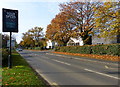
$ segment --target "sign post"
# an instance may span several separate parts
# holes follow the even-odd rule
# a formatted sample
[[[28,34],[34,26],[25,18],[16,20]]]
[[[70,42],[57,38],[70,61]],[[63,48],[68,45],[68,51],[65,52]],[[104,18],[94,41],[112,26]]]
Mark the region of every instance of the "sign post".
[[[11,35],[12,37],[12,32],[10,32],[10,55],[8,61],[8,67],[11,68],[12,68],[12,58],[11,45],[11,37],[12,39]]]
[[[18,10],[4,9],[3,7],[2,11],[3,15],[2,14],[3,22],[3,32],[10,32],[10,49],[9,54],[8,63],[8,67],[11,68],[12,68],[12,56],[11,45],[11,41],[12,37],[11,36],[12,36],[12,32],[18,32]]]

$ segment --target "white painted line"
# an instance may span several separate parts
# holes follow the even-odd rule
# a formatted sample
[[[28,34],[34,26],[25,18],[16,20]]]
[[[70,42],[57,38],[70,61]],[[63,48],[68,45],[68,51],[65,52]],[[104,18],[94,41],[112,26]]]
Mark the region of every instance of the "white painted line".
[[[52,85],[59,85],[57,83],[53,82]]]
[[[45,53],[49,55],[59,56],[69,58],[67,57],[66,56],[57,54],[57,55],[49,53]]]
[[[108,69],[109,68],[106,64],[105,67],[106,68]]]
[[[65,64],[70,66],[71,64],[64,62],[53,59],[52,60],[60,63]]]
[[[82,59],[75,57],[73,57],[73,59],[85,61],[94,62],[99,63],[106,64],[110,65],[108,64],[112,65],[110,64],[112,63],[109,63],[98,61],[86,59]],[[63,57],[68,58],[67,56],[56,54],[47,53],[45,54],[52,55],[59,56]],[[118,64],[112,64],[113,65],[118,66]]]
[[[53,85],[53,83],[47,79],[44,75],[39,72],[39,70],[35,69],[36,72],[39,73],[42,78],[44,78],[45,82],[46,81],[51,85]]]
[[[53,55],[55,54],[45,53],[49,55]]]
[[[88,69],[84,69],[84,70],[95,73],[101,75],[105,76],[116,79],[120,79],[120,78],[113,76],[106,74],[99,72]]]
[[[107,65],[103,66],[107,69],[111,69],[118,70],[120,69],[117,67],[113,68]]]
[[[63,56],[58,54],[57,54],[56,56]]]

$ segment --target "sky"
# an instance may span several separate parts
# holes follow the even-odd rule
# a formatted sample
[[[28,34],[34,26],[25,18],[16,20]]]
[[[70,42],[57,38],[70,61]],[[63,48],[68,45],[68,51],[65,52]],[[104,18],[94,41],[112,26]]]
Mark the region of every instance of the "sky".
[[[0,0],[0,32],[2,32],[2,8],[12,9],[20,11],[19,12],[19,31],[20,32],[11,34],[15,37],[16,37],[17,42],[19,43],[22,39],[22,33],[24,33],[28,31],[28,30],[37,26],[37,27],[41,27],[44,28],[43,32],[47,31],[46,30],[47,25],[50,24],[51,21],[55,16],[57,14],[61,11],[59,11],[59,4],[65,2],[65,0],[43,0],[45,1],[41,0],[18,0],[20,1],[12,0]],[[3,33],[6,34],[10,34],[8,33]]]
[[[16,37],[17,42],[19,43],[22,39],[22,33],[24,33],[28,31],[28,30],[37,26],[37,27],[41,27],[44,28],[43,32],[47,31],[46,30],[47,25],[50,24],[51,21],[55,16],[57,14],[60,12],[59,9],[59,4],[62,3],[72,1],[74,0],[0,0],[0,32],[2,32],[2,8],[12,9],[20,11],[19,12],[19,32],[17,33],[13,33],[13,36]],[[83,0],[77,0],[80,1],[85,1]],[[10,33],[6,33],[4,34],[8,34]]]

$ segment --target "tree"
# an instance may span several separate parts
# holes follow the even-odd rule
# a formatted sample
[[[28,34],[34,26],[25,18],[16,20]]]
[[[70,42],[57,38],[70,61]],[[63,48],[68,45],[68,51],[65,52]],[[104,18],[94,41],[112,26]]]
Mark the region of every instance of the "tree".
[[[42,34],[43,28],[39,27],[35,27],[33,28],[29,30],[28,29],[28,33],[35,41],[35,45],[39,47],[40,45],[40,38],[43,37],[43,32]]]
[[[39,27],[35,27],[33,28],[28,30],[27,32],[23,33],[23,35],[22,39],[23,39],[20,43],[21,46],[28,47],[40,47],[41,45],[40,39],[43,38],[43,33],[42,32],[43,28]]]
[[[5,34],[3,35],[2,36],[2,46],[3,48],[7,48],[7,42],[9,39],[10,38],[9,35]]]
[[[2,47],[2,33],[0,33],[0,50]]]
[[[10,39],[10,36],[7,34],[0,34],[0,36],[2,36],[0,39],[2,40],[1,43],[2,41],[2,46],[3,48],[7,48],[7,43]],[[12,34],[11,40],[14,40],[15,42],[15,48],[17,45],[16,37],[13,35]]]
[[[95,26],[96,24],[95,29],[95,31],[98,31],[99,33],[98,35],[101,37],[107,38],[107,37],[111,38],[110,37],[112,38],[116,36],[114,35],[120,35],[120,10],[119,6],[120,2],[104,2],[106,3],[102,3],[101,5],[94,9],[95,13]]]
[[[53,26],[53,24],[49,24],[48,26],[47,24],[47,28],[45,37],[53,41],[55,40],[54,37],[57,32],[57,31]]]
[[[76,38],[79,37],[81,37],[85,45],[86,44],[91,44],[91,38],[90,34],[91,34],[94,27],[94,7],[98,6],[97,5],[97,3],[84,2],[80,2],[74,1],[75,2],[71,2],[60,4],[61,9],[60,10],[64,12],[64,16],[65,14],[69,19],[69,23],[72,25],[74,25],[74,29],[76,30],[76,35],[73,36],[76,36]]]
[[[31,36],[30,37],[29,33],[25,32],[27,33],[23,33],[23,38],[22,36],[23,41],[20,42],[20,45],[24,47],[34,47],[35,46],[35,42]]]
[[[68,20],[69,20],[67,16],[63,14],[65,13],[63,12],[61,12],[57,15],[56,16],[51,22],[52,23],[47,26],[46,37],[51,40],[54,41],[58,42],[59,45],[63,45],[66,46],[68,41],[69,41],[70,37],[72,37],[74,30],[73,31],[73,26],[69,24]]]
[[[47,39],[45,38],[41,38],[40,41],[40,45],[41,43],[40,47],[43,49],[45,49],[47,45],[46,41],[47,43]]]

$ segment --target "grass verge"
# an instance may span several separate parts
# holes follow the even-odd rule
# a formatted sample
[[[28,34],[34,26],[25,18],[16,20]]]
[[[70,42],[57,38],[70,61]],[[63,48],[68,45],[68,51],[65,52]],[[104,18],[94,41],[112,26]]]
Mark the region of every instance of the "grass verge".
[[[111,61],[118,61],[116,62],[120,61],[120,56],[115,56],[107,55],[103,55],[89,54],[85,54],[75,53],[61,52],[51,52],[54,53],[60,54],[69,55],[78,56],[90,58],[97,59],[99,59]]]
[[[43,81],[39,79],[37,75],[36,76],[34,71],[33,73],[33,70],[30,68],[28,63],[16,52],[15,51],[12,55],[13,61],[13,65],[11,69],[8,69],[7,64],[3,65],[2,72],[2,85],[5,86],[14,85],[12,86],[16,85],[27,86],[44,87],[48,87],[47,86]]]

